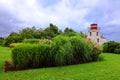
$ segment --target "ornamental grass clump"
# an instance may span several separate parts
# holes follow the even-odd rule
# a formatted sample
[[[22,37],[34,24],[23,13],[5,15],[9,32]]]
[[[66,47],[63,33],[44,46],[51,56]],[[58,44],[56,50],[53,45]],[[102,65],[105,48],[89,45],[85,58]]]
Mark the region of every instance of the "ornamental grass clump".
[[[48,64],[49,62],[48,63],[49,55],[50,46],[46,44],[22,44],[17,46],[12,50],[12,55],[13,67],[16,69],[25,69],[39,67],[48,66],[47,62]]]
[[[101,51],[98,46],[97,46],[86,40],[78,35],[72,36],[64,36],[60,35],[52,39],[54,40],[49,42],[51,43],[50,44],[45,42],[47,41],[48,42],[50,40],[41,40],[41,43],[37,44],[25,43],[15,46],[12,51],[12,60],[14,69],[18,70],[19,69],[24,69],[35,68],[44,67],[57,66],[61,66],[74,64],[85,63],[95,61],[97,61],[101,59],[99,55],[100,55]]]

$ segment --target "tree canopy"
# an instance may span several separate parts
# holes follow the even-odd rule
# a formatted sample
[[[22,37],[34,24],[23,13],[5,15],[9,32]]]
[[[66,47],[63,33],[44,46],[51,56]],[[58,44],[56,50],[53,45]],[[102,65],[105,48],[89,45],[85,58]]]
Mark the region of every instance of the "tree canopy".
[[[51,39],[57,36],[58,35],[63,35],[70,36],[78,34],[80,34],[82,38],[83,36],[84,38],[85,34],[81,32],[82,33],[78,33],[76,32],[72,29],[67,27],[68,28],[64,28],[66,29],[62,32],[62,30],[58,29],[59,28],[55,25],[51,23],[50,24],[47,28],[43,29],[39,28],[41,29],[37,29],[35,26],[31,27],[27,27],[21,30],[18,31],[20,32],[12,32],[4,39],[1,38],[0,41],[2,43],[0,44],[4,43],[5,46],[7,46],[12,43],[16,43],[21,42],[25,39]],[[1,40],[5,40],[3,41],[1,41]]]

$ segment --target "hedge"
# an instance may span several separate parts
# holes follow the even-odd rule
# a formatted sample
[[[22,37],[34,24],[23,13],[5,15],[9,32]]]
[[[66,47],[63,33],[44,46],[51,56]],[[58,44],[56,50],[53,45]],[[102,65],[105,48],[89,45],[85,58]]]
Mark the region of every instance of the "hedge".
[[[15,69],[24,69],[38,67],[48,66],[48,64],[49,60],[48,62],[49,56],[50,46],[46,44],[23,44],[16,46],[12,51],[12,57],[13,65]]]
[[[88,62],[95,61],[99,60],[99,54],[102,52],[99,49],[89,42],[85,40],[79,36],[74,36],[70,37],[66,36],[58,36],[54,38],[51,44],[47,44],[43,43],[39,44],[22,44],[15,46],[13,50],[12,51],[12,57],[13,65],[15,69],[21,69],[36,68],[41,67],[58,66],[69,65],[73,64],[84,63]]]
[[[109,41],[103,44],[103,52],[114,53],[115,53],[119,54],[120,52],[120,43],[118,42],[113,41]]]

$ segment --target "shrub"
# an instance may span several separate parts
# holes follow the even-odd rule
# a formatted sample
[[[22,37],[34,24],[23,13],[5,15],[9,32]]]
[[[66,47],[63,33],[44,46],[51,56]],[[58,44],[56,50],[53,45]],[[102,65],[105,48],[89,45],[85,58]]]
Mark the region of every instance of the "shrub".
[[[88,62],[92,60],[91,55],[90,57],[92,50],[92,45],[89,43],[88,43],[82,38],[78,36],[74,36],[76,37],[71,37],[70,41],[72,45],[73,52],[75,63],[83,63]]]
[[[17,45],[14,43],[12,43],[8,46],[11,48],[15,47]]]
[[[51,44],[53,42],[51,40],[47,39],[25,39],[24,38],[23,43],[31,43],[31,44],[36,43],[39,44],[37,43],[45,44],[43,43],[47,44]]]
[[[57,36],[59,37],[55,37],[53,41],[51,49],[52,49],[51,52],[51,57],[52,61],[50,62],[54,62],[51,64],[58,66],[66,65],[71,64],[72,64],[73,60],[73,56],[72,52],[73,54],[72,50],[72,46],[70,42],[69,43],[69,38],[64,36]]]
[[[116,48],[118,49],[115,49],[115,53],[118,54],[120,54],[120,48]]]
[[[88,62],[95,61],[99,60],[99,55],[101,52],[98,48],[89,42],[85,40],[78,35],[76,36],[70,36],[72,37],[64,36],[58,36],[54,38],[52,43],[50,44],[43,43],[39,44],[25,44],[17,45],[12,51],[13,67],[14,65],[15,69],[21,69],[34,68],[38,67],[55,66],[60,66],[73,64],[84,63]]]
[[[119,43],[114,41],[110,41],[103,44],[103,52],[115,53],[116,48],[119,46]]]
[[[24,38],[23,43],[33,43],[31,44],[35,43],[39,43],[39,39],[25,39]]]
[[[97,43],[92,41],[88,39],[84,39],[91,44],[92,44],[92,48],[91,46],[92,50],[91,57],[92,57],[92,61],[102,60],[103,58],[104,57],[98,55],[103,51],[103,47]]]
[[[12,51],[12,58],[13,64],[16,69],[23,69],[37,67],[42,67],[47,65],[48,62],[49,64],[48,59],[50,46],[46,44],[23,44],[16,46]]]
[[[4,45],[3,44],[5,40],[3,37],[0,37],[0,45]]]
[[[40,39],[39,42],[42,43],[51,44],[53,42],[51,40],[47,39]]]
[[[83,63],[87,62],[96,61],[99,59],[99,55],[101,52],[101,50],[100,50],[95,46],[89,42],[88,42],[79,36],[65,37],[67,36],[57,36],[53,41],[51,54],[53,57],[52,56],[53,61],[51,62],[55,61],[55,63],[53,64],[58,65],[63,65],[72,64]],[[66,61],[68,60],[64,57],[66,57],[70,60]],[[68,63],[66,62],[71,61]]]

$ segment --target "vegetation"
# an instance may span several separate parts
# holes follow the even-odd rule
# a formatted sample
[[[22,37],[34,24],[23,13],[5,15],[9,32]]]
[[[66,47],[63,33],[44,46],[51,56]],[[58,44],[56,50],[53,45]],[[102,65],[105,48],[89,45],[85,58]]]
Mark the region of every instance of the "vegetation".
[[[47,39],[51,40],[58,35],[61,35],[72,36],[76,34],[79,34],[83,37],[87,36],[83,33],[82,32],[78,33],[74,31],[74,30],[69,28],[65,28],[64,32],[63,32],[60,30],[59,30],[57,26],[51,23],[50,24],[47,28],[43,29],[39,28],[41,29],[36,29],[35,26],[31,27],[27,27],[22,29],[23,30],[19,30],[19,32],[11,32],[6,38],[0,37],[0,45],[8,46],[12,43],[19,43],[27,39],[32,39],[29,41],[33,41],[33,42],[38,39]]]
[[[46,44],[23,44],[16,46],[12,51],[12,58],[14,69],[22,69],[33,68],[40,67],[44,67],[48,65],[47,63],[49,63],[48,58],[49,60],[49,54],[50,56],[49,52],[50,50],[50,46]]]
[[[56,66],[60,66],[74,64],[84,63],[88,62],[95,61],[99,60],[99,55],[101,52],[98,48],[94,47],[90,42],[85,41],[82,37],[78,36],[74,36],[70,37],[66,36],[58,36],[54,38],[51,44],[46,44],[46,42],[37,44],[22,44],[15,47],[12,52],[13,68],[16,69],[25,69],[37,67],[41,67]],[[37,43],[39,42],[38,38],[37,40],[28,39],[24,42],[31,43]],[[41,41],[43,42],[42,39]],[[46,39],[45,41],[47,41]]]
[[[103,44],[103,52],[107,52],[112,53],[120,54],[120,43],[114,41],[110,41]]]
[[[3,67],[6,60],[11,60],[11,49],[6,47],[0,47],[0,80],[59,80],[57,79],[62,80],[92,80],[120,80],[119,73],[120,75],[120,63],[119,58],[120,60],[120,55],[116,54],[108,54],[110,53],[105,54],[101,54],[101,56],[104,56],[104,61],[88,63],[86,64],[82,64],[66,66],[56,67],[44,68],[36,69],[32,69],[20,71],[6,72],[4,72],[4,67]]]
[[[0,37],[0,45],[3,45],[4,41],[4,38],[2,37]]]
[[[38,44],[42,43],[51,44],[52,42],[52,41],[48,39],[25,39],[21,42],[24,43]]]
[[[23,43],[32,43],[30,44],[37,43],[35,44],[39,43],[40,39],[25,39],[24,38]]]
[[[73,53],[72,46],[69,40],[69,37],[63,36],[58,36],[54,38],[53,41],[51,48],[51,57],[52,61],[50,62],[54,62],[52,64],[56,66],[68,65],[73,63],[74,58],[73,57]]]

